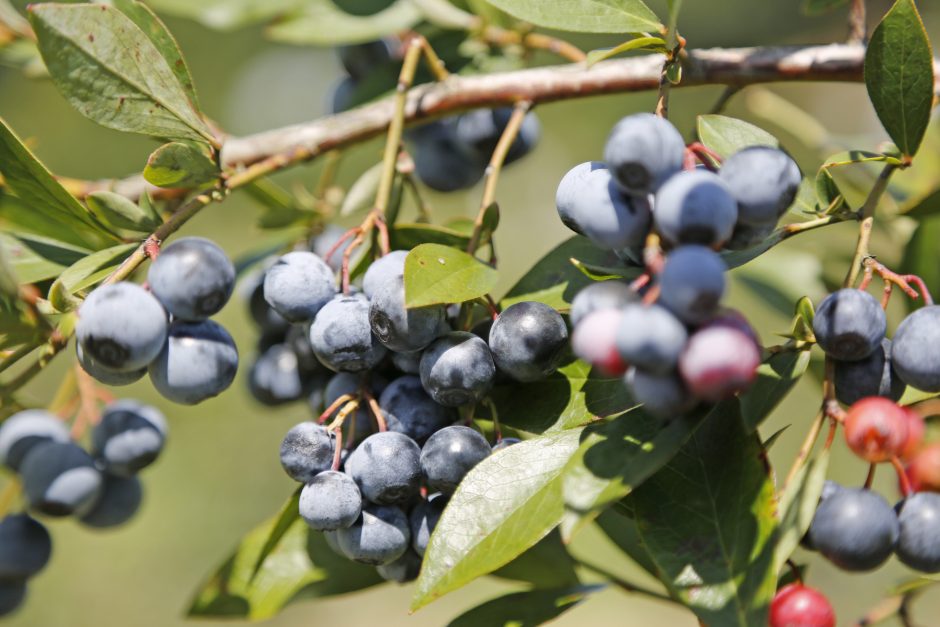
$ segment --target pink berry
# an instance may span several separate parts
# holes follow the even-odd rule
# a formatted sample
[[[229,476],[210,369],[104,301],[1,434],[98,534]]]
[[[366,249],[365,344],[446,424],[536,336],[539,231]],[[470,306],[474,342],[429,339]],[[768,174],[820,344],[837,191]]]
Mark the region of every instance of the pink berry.
[[[903,409],[888,398],[874,396],[857,401],[848,409],[844,423],[844,431],[847,444],[859,457],[873,463],[885,462],[898,455],[905,447],[908,437],[908,419]]]
[[[619,354],[616,344],[616,335],[622,314],[619,309],[602,309],[592,312],[579,321],[572,335],[572,345],[574,353],[582,359],[607,375],[615,376],[624,374],[628,367]]]
[[[926,425],[923,418],[915,411],[907,406],[902,408],[907,419],[907,438],[904,445],[899,453],[899,457],[905,460],[909,460],[915,456],[921,448],[926,430]]]
[[[708,402],[716,402],[742,391],[752,383],[756,376],[756,371],[761,361],[760,349],[749,335],[732,326],[720,324],[703,328],[692,335],[679,360],[679,369],[683,379],[691,392],[697,397]]]
[[[923,491],[940,492],[940,443],[933,443],[921,449],[911,460],[907,468],[907,473],[912,488],[916,491]]]
[[[780,589],[775,596],[770,606],[770,627],[835,627],[836,622],[833,608],[826,597],[820,592],[812,588],[798,584],[790,584]]]

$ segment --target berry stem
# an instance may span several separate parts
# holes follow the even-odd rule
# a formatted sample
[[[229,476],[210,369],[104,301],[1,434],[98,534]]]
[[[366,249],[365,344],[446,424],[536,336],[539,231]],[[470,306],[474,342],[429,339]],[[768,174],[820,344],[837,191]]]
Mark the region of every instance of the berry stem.
[[[781,494],[785,491],[800,469],[808,460],[810,454],[817,440],[826,419],[825,411],[821,408],[818,412],[788,473],[781,489]]]
[[[342,428],[335,429],[334,454],[331,469],[334,471],[339,471],[342,457],[343,437]]]
[[[345,403],[339,412],[336,417],[327,427],[328,430],[337,432],[337,434],[340,432],[345,421],[350,414],[358,409],[359,405],[359,401],[356,398]]]
[[[367,402],[370,412],[375,420],[379,432],[383,432],[387,431],[387,424],[385,420],[380,407],[376,399],[369,391],[364,389],[361,393]]]
[[[336,399],[333,403],[331,403],[317,419],[317,424],[322,424],[326,422],[334,412],[335,412],[346,403],[355,399],[354,395],[348,394],[344,394]]]
[[[494,434],[496,438],[496,444],[502,441],[503,437],[500,423],[497,409],[495,404],[490,397],[486,397],[483,402],[490,412],[491,419],[493,424]]]
[[[891,463],[897,474],[902,494],[905,497],[909,496],[913,491],[910,481],[900,460],[896,455],[891,458]]]
[[[887,189],[891,177],[898,167],[888,162],[884,167],[875,182],[864,204],[857,214],[860,221],[859,232],[853,260],[843,283],[843,287],[852,287],[856,282],[862,267],[863,260],[869,256],[869,245],[874,222],[874,217],[877,206],[881,198]]]
[[[876,463],[870,463],[865,482],[863,487],[866,489],[871,489],[874,479],[876,471],[877,465]]]

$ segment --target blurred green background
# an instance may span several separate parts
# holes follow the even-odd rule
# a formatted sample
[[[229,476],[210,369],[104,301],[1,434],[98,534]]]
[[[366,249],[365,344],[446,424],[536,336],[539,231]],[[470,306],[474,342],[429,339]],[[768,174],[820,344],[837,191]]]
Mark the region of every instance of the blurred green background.
[[[230,552],[242,534],[275,512],[295,487],[279,468],[277,448],[287,428],[309,415],[303,404],[275,410],[257,405],[246,392],[245,380],[255,338],[243,300],[234,297],[218,318],[234,335],[244,358],[239,377],[230,392],[192,408],[175,406],[161,400],[146,381],[119,390],[117,394],[154,403],[166,412],[171,424],[170,442],[160,462],[143,474],[146,493],[143,509],[131,523],[114,531],[94,532],[69,521],[52,523],[55,549],[51,565],[30,584],[30,599],[10,624],[37,626],[166,626],[182,624],[193,590]],[[259,27],[220,33],[182,19],[166,18],[191,65],[204,111],[230,133],[243,134],[322,116],[333,84],[341,74],[331,50],[280,45],[265,40]],[[607,132],[619,116],[654,107],[654,94],[641,95],[601,97],[540,107],[544,136],[534,154],[506,170],[498,189],[503,218],[497,237],[503,291],[542,255],[568,236],[553,210],[555,184],[572,164],[600,157]],[[141,170],[155,144],[146,139],[100,128],[73,110],[48,81],[27,79],[18,72],[0,66],[0,113],[55,173],[78,178],[110,178]],[[814,84],[749,89],[733,101],[727,113],[750,120],[778,134],[808,173],[816,170],[827,147],[872,148],[885,139],[860,85]],[[686,2],[679,27],[693,47],[812,43],[842,40],[846,33],[845,10],[814,19],[800,14],[797,1],[714,0]],[[409,617],[410,588],[387,585],[352,595],[291,605],[271,625],[441,625],[473,605],[521,586],[484,578]],[[818,300],[825,288],[819,277],[842,277],[854,241],[855,225],[843,224],[789,242],[734,275],[775,277],[779,291],[793,300],[804,293]],[[811,565],[809,582],[830,594],[843,625],[854,621],[892,586],[911,574],[893,561],[872,575],[847,575],[810,555],[797,554]],[[557,625],[696,625],[690,613],[610,588],[561,617]],[[210,207],[185,227],[183,234],[213,237],[235,258],[271,235],[255,226],[260,207],[238,193],[222,205]],[[819,402],[818,382],[808,376],[762,429],[765,436],[791,423],[771,453],[779,473],[785,474]],[[774,333],[786,330],[788,319],[774,303],[735,281],[730,302],[745,311],[769,345],[776,342]],[[654,586],[598,533],[590,530],[576,540],[571,550],[641,583]],[[717,87],[675,91],[671,117],[687,135],[698,113],[707,112],[722,90]],[[475,212],[481,189],[431,197],[436,221]],[[24,401],[40,406],[48,403],[73,355],[68,351],[23,394]],[[901,221],[876,235],[874,250],[884,262],[896,262],[912,226]],[[343,162],[339,182],[347,184],[381,156],[378,141],[353,148]],[[861,485],[867,468],[837,443],[831,478]],[[937,178],[938,142],[934,138],[913,170],[898,179]],[[940,594],[928,594],[915,605],[914,624],[940,625]],[[940,42],[940,5],[920,2],[929,32]],[[281,183],[316,181],[316,163],[278,177]],[[875,484],[891,501],[897,495],[894,479],[882,470]],[[786,101],[815,114],[817,126],[794,116]],[[870,24],[887,9],[889,2],[870,2]],[[616,41],[610,39],[574,40],[588,48]],[[662,14],[662,1],[650,4]]]

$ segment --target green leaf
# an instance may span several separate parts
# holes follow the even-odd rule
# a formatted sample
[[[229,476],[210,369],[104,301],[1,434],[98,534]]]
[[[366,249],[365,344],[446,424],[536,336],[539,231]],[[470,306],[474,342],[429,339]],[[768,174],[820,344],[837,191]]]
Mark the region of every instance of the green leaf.
[[[829,461],[829,449],[823,449],[816,458],[801,467],[780,496],[778,509],[780,513],[780,518],[775,551],[775,567],[778,572],[790,557],[809,528],[818,505],[826,477]]]
[[[570,461],[563,474],[563,494],[567,513],[562,525],[563,537],[568,541],[603,510],[620,500],[635,489],[672,459],[710,410],[696,411],[669,421],[649,415],[640,408],[628,412],[608,422],[586,428],[579,449]],[[714,411],[722,411],[719,406]]]
[[[336,595],[369,587],[382,581],[373,568],[352,562],[334,553],[327,545],[321,533],[312,531],[298,516],[288,522],[291,504],[296,511],[296,494],[282,510],[281,514],[258,526],[244,537],[236,550],[200,588],[188,612],[190,616],[240,618],[262,620],[274,616],[287,604],[299,599]]]
[[[705,146],[714,151],[723,158],[727,158],[746,147],[755,146],[764,146],[779,147],[779,142],[773,135],[754,125],[747,122],[726,116],[710,114],[698,116],[697,124],[699,139]]]
[[[151,154],[145,167],[143,173],[144,178],[153,185],[166,188],[191,188],[207,184],[217,180],[220,174],[218,166],[202,148],[188,143],[178,142],[171,142],[160,147]]]
[[[918,225],[904,249],[899,271],[903,274],[913,274],[921,277],[932,294],[940,294],[940,249],[936,246],[940,239],[940,215],[922,220]],[[905,299],[911,308],[920,304],[920,298],[916,301]]]
[[[101,241],[118,239],[94,218],[51,174],[20,140],[1,117],[0,119],[0,171],[7,185],[23,202],[24,207],[34,212],[47,224],[58,224],[58,228],[53,227],[50,231],[42,234],[88,248],[99,248]],[[9,206],[4,199],[0,205],[0,218],[7,219]]]
[[[379,187],[383,169],[383,162],[374,165],[361,174],[357,180],[351,185],[342,203],[339,214],[341,216],[349,216],[373,207],[375,203],[375,197]]]
[[[574,562],[562,543],[561,536],[557,531],[552,531],[532,547],[504,566],[494,571],[492,575],[501,578],[528,582],[539,588],[553,588],[578,585],[580,581],[574,568]]]
[[[51,239],[35,235],[23,233],[8,234],[0,231],[0,243],[5,249],[7,257],[17,277],[22,284],[34,283],[58,276],[64,269],[86,256],[88,251]]]
[[[448,627],[534,627],[551,621],[581,602],[590,594],[603,590],[607,586],[599,585],[592,585],[556,589],[536,590],[513,593],[490,600],[462,614],[449,623]]]
[[[601,417],[619,414],[635,405],[626,390],[621,377],[608,377],[593,373],[591,367],[582,361],[572,361],[548,377],[538,381],[525,383],[514,382],[495,386],[490,395],[497,408],[501,422],[514,428],[531,433],[549,433],[581,426],[597,417]]]
[[[138,205],[127,198],[116,193],[105,191],[98,191],[87,195],[86,202],[89,208],[101,221],[115,228],[129,230],[142,233],[149,233],[156,229],[162,222],[151,206]]]
[[[866,51],[864,70],[865,82],[871,102],[887,133],[904,155],[911,157],[917,152],[929,123],[934,93],[933,54],[923,23],[913,0],[897,0],[873,32]]]
[[[940,214],[940,188],[925,196],[918,198],[906,204],[903,215],[919,220]]]
[[[192,0],[147,0],[149,4],[159,12],[195,20],[207,27],[219,30],[230,30],[268,21],[289,11],[303,6],[307,0],[200,0],[196,2]]]
[[[143,3],[136,0],[111,0],[112,4],[136,24],[148,37],[164,58],[189,98],[194,108],[198,111],[198,101],[192,77],[178,44],[165,25],[150,8]]]
[[[61,273],[50,288],[50,301],[54,292],[62,296],[67,296],[94,285],[109,275],[138,245],[134,243],[120,245],[99,251],[85,257],[70,266]],[[53,302],[54,306],[60,311],[69,311],[73,309],[70,305],[63,307]]]
[[[558,310],[567,310],[576,293],[594,282],[569,262],[570,258],[576,258],[580,263],[595,266],[616,266],[621,264],[613,252],[600,250],[586,238],[579,236],[574,236],[556,247],[536,263],[508,292],[499,303],[505,308],[516,302],[530,300],[542,302]]]
[[[421,12],[408,0],[398,0],[384,10],[369,16],[354,16],[344,12],[334,5],[331,0],[310,0],[304,4],[303,8],[270,26],[264,32],[272,40],[294,44],[326,46],[367,42],[410,29],[421,20]]]
[[[757,370],[757,379],[745,393],[740,396],[742,418],[746,429],[750,432],[757,428],[779,404],[793,388],[805,372],[810,362],[811,354],[809,350],[795,351],[787,351],[771,355]]]
[[[848,0],[804,0],[801,7],[803,12],[808,15],[818,15],[829,11],[848,3]]]
[[[30,6],[30,20],[38,38],[39,48],[53,81],[66,99],[82,114],[108,128],[169,139],[184,139],[213,142],[213,134],[201,117],[170,65],[148,36],[131,19],[115,8],[104,5],[76,4],[72,5],[47,3]]]
[[[428,224],[416,223],[398,223],[390,228],[390,238],[392,248],[398,250],[410,250],[421,244],[428,243],[433,243],[462,249],[466,249],[470,239],[468,235],[450,228]]]
[[[526,440],[497,452],[481,462],[468,473],[447,505],[430,539],[412,601],[412,610],[416,610],[437,598],[503,566],[534,545],[557,525],[563,513],[561,497],[561,471],[578,446],[580,430],[572,430]]]
[[[635,516],[630,499],[625,499],[612,507],[600,513],[595,522],[598,527],[623,553],[644,570],[658,578],[657,569],[641,539],[636,526]]]
[[[648,480],[630,497],[635,509],[639,533],[671,594],[688,606],[704,624],[747,627],[767,624],[767,610],[776,586],[773,537],[776,526],[774,488],[759,440],[745,429],[732,401],[724,405],[729,411],[713,412],[666,467]]]
[[[659,32],[664,28],[655,14],[640,0],[488,0],[492,5],[516,17],[538,26],[571,32],[610,33]]]
[[[668,51],[664,40],[660,37],[644,36],[640,36],[625,42],[615,47],[599,49],[590,51],[587,55],[587,62],[589,67],[600,61],[616,56],[625,52],[636,50],[643,50],[664,53]]]
[[[445,303],[460,303],[484,296],[492,290],[498,279],[498,271],[464,251],[438,244],[421,244],[409,252],[405,262],[404,281],[407,307],[413,308]]]

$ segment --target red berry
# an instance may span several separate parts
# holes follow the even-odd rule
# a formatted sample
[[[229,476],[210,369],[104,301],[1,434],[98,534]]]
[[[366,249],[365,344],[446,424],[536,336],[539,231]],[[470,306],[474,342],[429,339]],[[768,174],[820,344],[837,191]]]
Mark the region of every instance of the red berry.
[[[940,492],[940,443],[933,443],[921,449],[911,460],[907,468],[907,473],[912,488],[916,491],[925,491]]]
[[[617,349],[615,338],[622,314],[619,309],[601,309],[592,312],[579,321],[572,335],[572,347],[575,354],[607,375],[615,376],[624,374],[628,367]]]
[[[756,371],[762,359],[759,348],[748,334],[731,326],[717,324],[700,329],[691,336],[679,360],[679,369],[683,379],[694,396],[709,402],[716,402],[729,397],[747,388],[756,377]]]
[[[922,417],[915,411],[907,406],[903,408],[907,421],[907,426],[908,434],[904,445],[899,453],[899,457],[906,460],[913,458],[918,452],[922,445],[926,429],[925,423]]]
[[[833,608],[826,597],[820,591],[798,584],[790,584],[779,590],[771,603],[769,627],[835,627],[836,622]]]
[[[908,438],[908,419],[903,409],[889,399],[882,397],[869,397],[858,401],[849,408],[844,423],[845,438],[848,445],[859,457],[873,463],[884,462],[899,454],[905,446]]]

